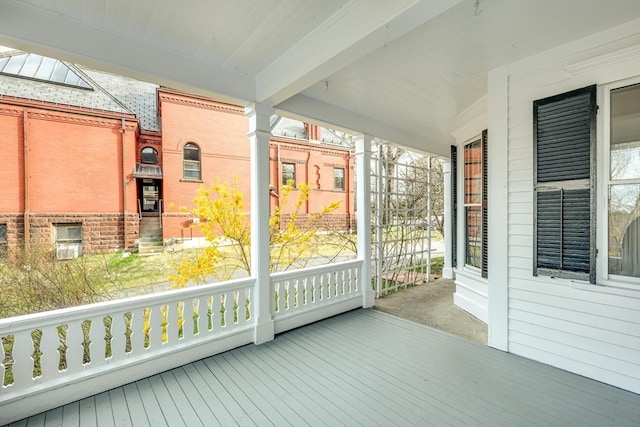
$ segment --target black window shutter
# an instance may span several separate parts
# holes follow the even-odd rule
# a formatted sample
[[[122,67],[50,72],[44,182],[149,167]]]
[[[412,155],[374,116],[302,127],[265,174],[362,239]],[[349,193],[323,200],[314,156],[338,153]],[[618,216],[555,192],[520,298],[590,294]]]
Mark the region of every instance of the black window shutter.
[[[487,196],[488,190],[488,161],[487,163],[488,146],[487,129],[482,132],[481,146],[482,144],[482,252],[481,273],[483,278],[488,278],[488,200]]]
[[[596,89],[594,85],[563,94],[535,101],[533,105],[534,121],[534,213],[534,275],[545,275],[588,280],[595,284],[595,155]]]
[[[451,199],[452,205],[450,222],[451,220],[451,238],[452,244],[451,263],[452,267],[457,267],[457,167],[458,169],[457,160],[457,147],[453,144],[451,147]]]

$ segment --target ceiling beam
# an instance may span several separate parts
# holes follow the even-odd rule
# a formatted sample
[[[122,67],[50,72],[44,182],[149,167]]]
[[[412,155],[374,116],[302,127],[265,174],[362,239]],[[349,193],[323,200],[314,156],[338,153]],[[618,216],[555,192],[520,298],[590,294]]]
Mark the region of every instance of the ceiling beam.
[[[310,121],[329,128],[350,132],[366,133],[376,138],[387,141],[415,150],[448,158],[450,154],[450,144],[453,140],[451,136],[419,135],[381,122],[335,106],[324,103],[304,95],[297,95],[274,107],[277,114],[304,121]]]
[[[256,97],[258,101],[276,105],[309,87],[377,49],[381,48],[460,2],[462,0],[418,0],[367,2],[352,0],[284,54],[256,75]]]

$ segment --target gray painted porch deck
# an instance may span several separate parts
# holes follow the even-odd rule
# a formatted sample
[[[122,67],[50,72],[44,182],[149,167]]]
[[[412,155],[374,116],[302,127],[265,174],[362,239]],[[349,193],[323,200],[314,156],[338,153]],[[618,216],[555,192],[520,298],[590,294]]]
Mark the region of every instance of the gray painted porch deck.
[[[360,309],[279,335],[271,342],[259,346],[249,345],[221,354],[16,422],[15,426],[179,426],[248,425],[267,426],[338,425],[439,426],[450,425],[481,426],[640,426],[640,396],[573,374],[499,351],[371,309]]]

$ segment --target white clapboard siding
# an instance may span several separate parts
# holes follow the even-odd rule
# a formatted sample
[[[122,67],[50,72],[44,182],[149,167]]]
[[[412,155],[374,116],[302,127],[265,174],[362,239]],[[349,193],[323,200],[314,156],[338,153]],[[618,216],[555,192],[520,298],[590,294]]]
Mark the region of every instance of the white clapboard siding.
[[[604,84],[639,74],[639,58],[601,66],[573,75],[565,71],[568,65],[627,48],[640,38],[638,27],[628,26],[577,41],[514,64],[508,77],[508,243],[508,269],[509,291],[508,329],[509,351],[605,382],[640,393],[640,290],[611,290],[601,286],[574,283],[564,280],[533,276],[533,112],[532,105],[535,100],[594,84]]]

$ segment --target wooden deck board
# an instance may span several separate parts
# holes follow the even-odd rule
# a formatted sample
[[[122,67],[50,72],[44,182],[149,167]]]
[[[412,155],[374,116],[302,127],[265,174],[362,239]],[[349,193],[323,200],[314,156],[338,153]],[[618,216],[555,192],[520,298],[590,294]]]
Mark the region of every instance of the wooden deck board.
[[[274,341],[258,346],[250,345],[204,359],[18,422],[12,425],[76,426],[95,425],[101,426],[259,425],[329,425],[514,426],[599,426],[603,425],[640,426],[640,396],[564,371],[467,341],[375,310],[356,310],[348,313],[279,335]]]
[[[110,397],[108,392],[104,392],[99,394],[95,396],[96,410],[96,416],[98,423],[98,427],[115,427],[113,415],[113,411],[111,406]]]

